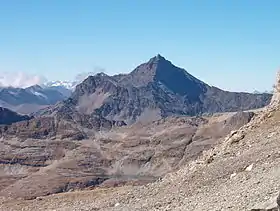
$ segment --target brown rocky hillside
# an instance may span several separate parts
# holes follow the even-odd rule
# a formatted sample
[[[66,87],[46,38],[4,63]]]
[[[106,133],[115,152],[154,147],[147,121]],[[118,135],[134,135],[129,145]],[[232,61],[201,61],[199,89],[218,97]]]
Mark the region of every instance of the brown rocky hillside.
[[[181,167],[189,161],[197,158],[205,150],[217,144],[219,140],[231,131],[240,127],[250,121],[254,114],[253,112],[241,113],[231,113],[209,117],[171,117],[148,124],[139,123],[106,131],[95,132],[93,136],[85,137],[71,126],[59,124],[57,128],[55,121],[49,117],[42,118],[14,124],[2,132],[0,155],[0,185],[1,189],[0,196],[31,199],[35,197],[87,188],[120,186],[126,184],[144,184],[152,182]]]

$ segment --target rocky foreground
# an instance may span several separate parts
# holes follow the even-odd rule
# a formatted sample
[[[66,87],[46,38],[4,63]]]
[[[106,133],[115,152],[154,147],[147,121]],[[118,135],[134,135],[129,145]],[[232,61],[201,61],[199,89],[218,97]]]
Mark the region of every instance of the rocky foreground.
[[[239,113],[231,113],[209,117],[172,117],[154,122],[147,125],[138,124],[97,133],[93,137],[81,140],[73,139],[73,135],[62,137],[57,135],[64,129],[53,127],[52,122],[31,120],[28,124],[24,122],[17,123],[2,131],[2,137],[0,141],[0,196],[15,198],[32,199],[51,194],[98,187],[112,187],[131,184],[135,185],[146,184],[162,178],[167,174],[185,165],[188,161],[196,159],[204,151],[216,145],[232,130],[236,130],[251,120],[255,113],[250,112],[241,112]],[[57,137],[48,138],[43,136],[47,130],[50,133],[55,133]]]
[[[276,198],[279,190],[280,170],[280,152],[279,147],[280,111],[263,111],[248,124],[237,131],[233,132],[222,142],[213,149],[208,150],[195,161],[190,161],[179,170],[173,173],[168,174],[162,179],[144,186],[133,186],[127,185],[122,187],[110,188],[97,188],[93,190],[52,195],[31,200],[10,199],[7,196],[2,198],[1,210],[97,210],[235,210],[260,210],[271,207],[276,207]],[[25,188],[23,182],[22,191]]]

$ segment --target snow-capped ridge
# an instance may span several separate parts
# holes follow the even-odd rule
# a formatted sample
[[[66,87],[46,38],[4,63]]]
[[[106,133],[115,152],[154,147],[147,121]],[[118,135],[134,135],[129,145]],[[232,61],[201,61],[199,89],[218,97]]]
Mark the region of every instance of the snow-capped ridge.
[[[56,81],[50,81],[44,84],[45,86],[50,87],[64,87],[71,90],[75,89],[75,88],[77,84],[77,82],[66,81],[62,81],[58,80]]]

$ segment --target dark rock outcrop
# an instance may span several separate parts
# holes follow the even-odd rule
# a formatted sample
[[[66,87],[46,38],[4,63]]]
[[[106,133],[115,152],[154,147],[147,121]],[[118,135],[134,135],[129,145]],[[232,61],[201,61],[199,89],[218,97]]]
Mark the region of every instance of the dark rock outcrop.
[[[21,115],[20,115],[15,112],[11,111],[8,109],[0,107],[0,125],[9,125],[16,122],[27,120],[31,119],[31,117],[24,115],[25,116]]]

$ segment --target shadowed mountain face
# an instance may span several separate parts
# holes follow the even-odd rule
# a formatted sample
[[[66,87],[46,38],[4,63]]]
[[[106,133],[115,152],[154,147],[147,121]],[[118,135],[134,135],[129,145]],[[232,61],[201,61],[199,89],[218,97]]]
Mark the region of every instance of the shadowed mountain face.
[[[31,119],[31,118],[27,116],[23,116],[16,113],[12,111],[11,111],[8,109],[0,107],[0,125],[7,125],[21,121],[27,120]]]
[[[151,83],[153,83],[159,86],[165,86],[169,90],[175,94],[182,96],[186,96],[192,98],[196,100],[199,95],[207,90],[208,85],[197,79],[184,70],[175,66],[169,61],[165,60],[165,58],[159,55],[152,58],[146,63],[142,64],[119,82],[125,85],[131,85],[136,87],[140,87],[147,86]]]
[[[113,76],[109,76],[103,73],[96,74],[95,76],[91,76],[78,85],[70,98],[51,110],[43,111],[46,115],[54,112],[65,112],[67,107],[67,109],[85,115],[97,115],[109,120],[120,121],[124,121],[127,125],[139,121],[144,122],[148,122],[172,115],[189,115],[193,116],[205,113],[226,112],[259,108],[265,106],[271,101],[271,94],[257,94],[229,92],[210,86],[194,77],[183,69],[175,66],[160,55],[155,56],[146,63],[140,65],[130,73]]]

